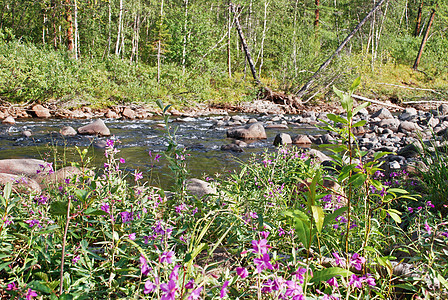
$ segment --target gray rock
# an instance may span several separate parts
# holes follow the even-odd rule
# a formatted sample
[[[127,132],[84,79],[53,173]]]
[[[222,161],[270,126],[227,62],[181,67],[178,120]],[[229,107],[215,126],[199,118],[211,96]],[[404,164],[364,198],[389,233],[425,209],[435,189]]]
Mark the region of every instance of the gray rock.
[[[38,183],[34,180],[25,176],[9,174],[10,173],[0,173],[0,185],[4,185],[8,183],[8,182],[12,183],[12,188],[15,192],[20,193],[39,193],[41,192],[41,188]]]
[[[249,119],[248,122],[250,124],[259,122],[257,120],[257,119],[253,118]]]
[[[109,129],[101,119],[99,119],[87,125],[78,128],[78,133],[81,134],[87,134],[96,135],[96,134],[104,136],[108,136],[110,135],[110,131]]]
[[[395,132],[399,130],[398,129],[401,123],[399,120],[392,118],[388,119],[385,119],[381,120],[378,124],[378,126],[385,128],[388,128]]]
[[[0,161],[0,173],[5,173],[17,175],[24,175],[28,177],[33,177],[37,176],[40,172],[47,172],[53,169],[44,161],[36,159],[4,159]]]
[[[133,110],[128,107],[127,107],[123,110],[122,115],[125,117],[129,119],[134,119],[136,118],[136,114],[134,110]]]
[[[312,144],[312,142],[308,136],[306,135],[302,135],[300,134],[292,138],[292,142],[293,144],[306,145]]]
[[[427,119],[426,124],[428,126],[432,128],[436,127],[440,122],[440,119],[436,118],[435,118],[431,116],[431,117]]]
[[[441,104],[437,109],[438,116],[439,115],[444,115],[442,116],[448,115],[448,105],[446,104]]]
[[[242,127],[240,127],[227,130],[227,137],[241,139],[265,139],[267,138],[265,130],[262,124],[258,122]]]
[[[270,124],[266,126],[266,129],[288,129],[288,126],[285,124]]]
[[[409,120],[418,115],[418,111],[416,109],[412,107],[408,107],[400,114],[399,119],[402,120]]]
[[[24,130],[23,132],[22,130],[22,135],[26,137],[31,137],[32,136],[32,132],[29,130]]]
[[[114,119],[118,118],[119,116],[116,112],[110,109],[109,108],[105,114],[106,119],[107,118]]]
[[[315,140],[314,143],[319,145],[322,144],[330,144],[334,143],[334,138],[329,134],[324,134]]]
[[[389,162],[389,168],[392,169],[400,169],[401,167],[400,163],[396,161],[393,161]]]
[[[382,108],[371,115],[372,118],[389,119],[393,119],[393,116],[389,110],[385,108]]]
[[[241,140],[235,140],[234,143],[235,144],[241,147],[242,148],[247,147],[248,144],[245,142]]]
[[[290,135],[286,133],[278,133],[275,138],[273,143],[275,147],[276,146],[283,145],[292,144],[292,140]]]
[[[201,198],[207,195],[212,194],[216,194],[217,192],[218,191],[207,182],[199,179],[193,178],[192,179],[188,179],[185,181],[186,189],[189,193],[199,198]]]
[[[404,132],[402,131],[407,132],[420,131],[422,130],[418,125],[417,123],[406,121],[402,121],[398,129],[399,131]]]
[[[4,124],[10,125],[14,125],[16,123],[14,118],[11,116],[9,116],[5,118],[2,122]]]
[[[225,151],[242,152],[244,151],[239,145],[235,144],[226,144],[228,145],[223,145],[221,146],[221,150]]]
[[[78,133],[76,131],[73,127],[69,126],[65,126],[61,128],[59,132],[62,136],[74,136]]]
[[[328,161],[332,161],[332,159],[328,156],[326,155],[322,152],[315,149],[310,149],[308,152],[310,156],[315,158],[317,161],[321,162]]]

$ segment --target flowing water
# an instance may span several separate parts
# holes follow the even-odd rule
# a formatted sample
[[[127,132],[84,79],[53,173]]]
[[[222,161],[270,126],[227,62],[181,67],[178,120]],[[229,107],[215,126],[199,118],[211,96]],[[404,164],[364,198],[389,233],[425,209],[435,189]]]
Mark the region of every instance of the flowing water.
[[[89,155],[92,159],[91,164],[95,166],[102,166],[105,161],[103,149],[93,146],[98,143],[103,142],[108,138],[101,137],[77,135],[72,137],[62,137],[58,132],[64,126],[71,126],[75,129],[92,122],[92,120],[60,119],[19,119],[14,126],[0,125],[0,159],[13,158],[37,158],[56,163],[60,165],[80,160],[75,147],[89,148]],[[260,153],[266,149],[274,150],[273,141],[276,134],[283,132],[291,134],[318,134],[322,132],[317,129],[309,126],[289,125],[290,129],[266,129],[268,139],[252,141],[242,153],[230,152],[220,150],[221,145],[232,143],[232,139],[226,138],[226,127],[214,127],[216,117],[198,117],[185,122],[171,122],[172,128],[179,128],[176,132],[176,138],[179,145],[188,149],[190,155],[186,160],[191,177],[200,177],[205,174],[209,176],[237,168],[239,160],[246,160],[252,153]],[[115,139],[119,140],[118,148],[120,152],[116,157],[122,157],[127,161],[123,165],[126,171],[132,172],[137,169],[144,172],[148,181],[163,188],[168,188],[172,182],[172,176],[166,162],[162,159],[158,162],[153,160],[156,153],[161,154],[167,147],[166,130],[156,125],[164,122],[159,117],[145,120],[117,120],[109,119],[105,121]],[[255,117],[262,122],[269,120],[270,116],[262,116],[242,115],[246,117]],[[21,133],[25,130],[29,130],[33,133],[31,137],[26,137]]]

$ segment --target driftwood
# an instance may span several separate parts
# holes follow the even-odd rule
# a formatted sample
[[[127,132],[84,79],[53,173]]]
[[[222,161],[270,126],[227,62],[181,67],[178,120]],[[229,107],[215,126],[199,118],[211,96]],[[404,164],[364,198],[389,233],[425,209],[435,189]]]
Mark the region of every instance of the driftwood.
[[[423,91],[427,91],[438,94],[442,94],[441,93],[437,91],[432,89],[416,88],[399,85],[386,83],[377,83],[377,84],[390,86],[403,88],[408,89]]]
[[[417,101],[401,102],[404,104],[420,104],[425,103],[442,104],[448,104],[448,101],[444,101],[430,100],[423,100],[421,101]]]
[[[309,88],[324,69],[330,64],[334,57],[336,57],[350,40],[360,29],[366,22],[374,13],[386,0],[380,0],[374,7],[366,16],[355,28],[345,39],[336,50],[319,68],[313,75],[308,82],[304,84],[297,94],[297,98],[300,99],[304,96]]]
[[[352,97],[359,100],[366,101],[380,105],[386,106],[398,109],[405,109],[402,107],[394,104],[390,104],[386,103],[376,100],[371,99],[361,96],[360,96],[353,94]]]

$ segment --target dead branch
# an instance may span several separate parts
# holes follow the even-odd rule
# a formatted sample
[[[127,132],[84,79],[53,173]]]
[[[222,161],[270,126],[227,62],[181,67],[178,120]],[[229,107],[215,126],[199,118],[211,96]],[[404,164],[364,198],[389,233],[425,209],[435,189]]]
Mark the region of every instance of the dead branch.
[[[366,101],[380,105],[394,108],[399,109],[405,109],[402,107],[394,104],[390,104],[386,103],[376,100],[371,99],[361,96],[360,96],[353,94],[352,97],[359,100]]]

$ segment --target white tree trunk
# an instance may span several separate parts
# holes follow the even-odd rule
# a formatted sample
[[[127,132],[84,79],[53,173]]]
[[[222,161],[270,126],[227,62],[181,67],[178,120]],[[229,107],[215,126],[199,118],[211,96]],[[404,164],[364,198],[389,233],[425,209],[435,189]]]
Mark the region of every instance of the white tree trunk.
[[[187,30],[188,20],[188,0],[184,0],[185,7],[184,20],[184,33],[183,42],[182,61],[182,72],[183,76],[185,73],[186,65],[185,67],[186,61],[186,54],[187,42],[188,34]]]
[[[120,0],[119,18],[118,23],[118,28],[117,39],[116,44],[115,53],[118,57],[120,54],[120,39],[122,35],[122,25],[123,19],[122,21],[123,13],[123,0]]]

